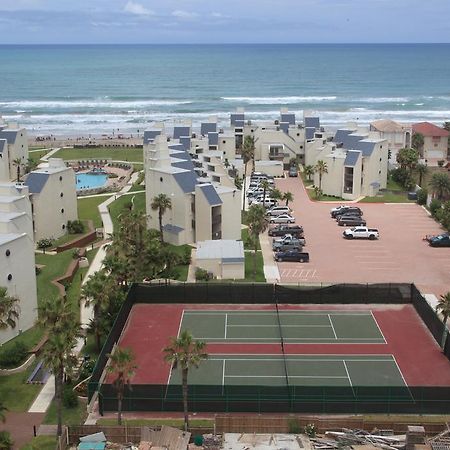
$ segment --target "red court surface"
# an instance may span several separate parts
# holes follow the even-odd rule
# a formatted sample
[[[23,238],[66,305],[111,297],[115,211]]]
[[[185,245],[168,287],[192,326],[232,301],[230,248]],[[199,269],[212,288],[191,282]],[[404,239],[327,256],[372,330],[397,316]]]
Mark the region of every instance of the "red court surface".
[[[394,355],[406,383],[410,386],[450,386],[450,361],[445,357],[412,305],[309,305],[280,305],[280,311],[292,310],[297,311],[368,311],[372,313],[387,343],[335,343],[331,344],[303,343],[285,343],[285,354],[300,355]],[[196,310],[208,311],[212,310],[275,311],[274,305],[210,305],[200,304],[196,305],[174,304],[135,304],[131,311],[118,345],[131,348],[135,354],[137,369],[131,384],[168,384],[170,365],[164,361],[163,348],[169,344],[170,337],[178,334],[184,311]],[[212,343],[207,345],[207,351],[210,355],[219,354],[266,354],[281,355],[280,343],[226,343]],[[111,383],[111,374],[106,378],[106,383]]]

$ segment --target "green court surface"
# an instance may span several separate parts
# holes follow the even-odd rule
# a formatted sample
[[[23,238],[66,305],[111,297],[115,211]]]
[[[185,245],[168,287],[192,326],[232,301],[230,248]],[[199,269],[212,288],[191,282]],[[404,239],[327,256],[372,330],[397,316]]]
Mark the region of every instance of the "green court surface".
[[[387,343],[371,311],[301,311],[287,310],[279,312],[279,323],[276,311],[261,310],[243,311],[232,310],[226,311],[212,311],[184,310],[179,330],[189,330],[194,338],[209,343],[218,342],[241,343],[276,343],[281,341],[281,335],[285,344],[304,343],[350,343],[354,344]]]
[[[248,385],[257,386],[284,386],[288,384],[292,386],[346,386],[407,387],[394,356],[387,355],[286,355],[286,366],[282,355],[211,355],[206,361],[202,362],[198,369],[192,369],[189,373],[189,383],[193,385],[202,385],[225,386],[229,385],[244,386]],[[180,371],[176,370],[170,373],[169,384],[181,384]]]

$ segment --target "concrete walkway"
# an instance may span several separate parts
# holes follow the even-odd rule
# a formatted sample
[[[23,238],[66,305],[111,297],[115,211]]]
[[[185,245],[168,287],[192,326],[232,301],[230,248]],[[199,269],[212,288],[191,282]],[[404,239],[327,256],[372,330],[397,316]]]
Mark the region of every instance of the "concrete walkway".
[[[49,158],[50,158],[62,148],[55,148],[51,150],[45,155],[41,158],[40,159],[41,161],[46,162],[47,162]]]
[[[101,203],[98,207],[103,223],[104,232],[105,236],[113,234],[113,224],[108,209],[108,205],[112,203],[115,199],[122,195],[127,194],[140,174],[136,172],[131,177],[128,183],[115,195],[111,195],[105,202]],[[45,413],[52,401],[55,393],[54,386],[54,377],[52,374],[43,387],[28,411],[36,413]],[[96,272],[101,270],[106,253],[107,242],[100,247],[83,280],[82,285],[84,285],[88,278]],[[83,329],[87,327],[93,316],[93,311],[92,307],[87,307],[82,299],[80,303],[80,321]],[[84,345],[84,338],[79,338],[73,353],[79,355]],[[135,191],[128,194],[135,194]]]
[[[267,233],[260,234],[260,243],[261,249],[263,256],[264,265],[263,267],[264,271],[264,275],[267,283],[278,283],[280,280],[280,275],[277,264],[273,258],[273,254],[271,240]]]

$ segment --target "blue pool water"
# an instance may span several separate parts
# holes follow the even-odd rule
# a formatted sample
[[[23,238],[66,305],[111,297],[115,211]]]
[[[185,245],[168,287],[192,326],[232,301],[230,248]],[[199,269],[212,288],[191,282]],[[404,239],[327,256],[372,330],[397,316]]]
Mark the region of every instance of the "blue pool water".
[[[107,175],[103,173],[91,174],[93,173],[80,173],[76,175],[76,182],[77,190],[92,189],[102,187],[105,185],[108,179]]]

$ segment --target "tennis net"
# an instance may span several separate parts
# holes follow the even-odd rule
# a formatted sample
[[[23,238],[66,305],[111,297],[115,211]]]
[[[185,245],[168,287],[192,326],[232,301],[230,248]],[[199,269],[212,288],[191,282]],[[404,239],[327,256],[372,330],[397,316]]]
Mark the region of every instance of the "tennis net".
[[[283,357],[283,362],[285,374],[286,382],[286,383],[289,388],[289,379],[285,349],[284,337],[283,336],[281,321],[280,316],[278,303],[275,292],[274,293],[274,300],[277,316],[277,320],[279,328],[280,340],[281,349]]]

